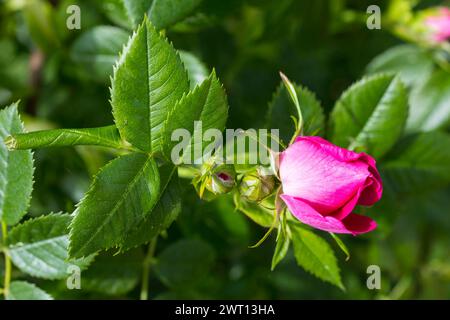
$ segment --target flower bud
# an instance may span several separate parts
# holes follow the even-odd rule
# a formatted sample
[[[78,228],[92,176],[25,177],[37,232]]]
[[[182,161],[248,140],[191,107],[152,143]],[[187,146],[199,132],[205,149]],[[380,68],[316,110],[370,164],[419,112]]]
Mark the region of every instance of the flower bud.
[[[215,169],[214,169],[206,179],[206,189],[216,195],[220,194],[224,194],[230,192],[234,188],[235,184],[235,173],[233,168],[229,166],[221,166]]]
[[[275,182],[273,176],[265,171],[263,167],[258,167],[257,169],[245,175],[242,180],[239,189],[241,195],[247,199],[254,202],[259,201],[265,198],[271,194],[275,186]]]

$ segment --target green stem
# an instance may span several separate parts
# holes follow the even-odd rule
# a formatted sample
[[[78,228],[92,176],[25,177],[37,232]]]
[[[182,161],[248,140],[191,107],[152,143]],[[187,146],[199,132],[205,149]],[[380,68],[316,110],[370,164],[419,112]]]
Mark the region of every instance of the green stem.
[[[148,247],[148,250],[143,262],[142,278],[142,282],[140,296],[140,300],[148,300],[148,293],[149,289],[148,289],[150,270],[151,266],[153,262],[153,258],[155,251],[158,237],[156,236],[150,243]]]
[[[11,283],[11,278],[12,266],[10,258],[5,247],[3,247],[3,251],[5,259],[5,268],[4,283],[4,287],[2,291],[5,297],[6,297],[9,291],[10,281]],[[3,244],[5,244],[7,239],[7,232],[8,232],[7,228],[7,224],[4,222],[2,222],[2,239]]]

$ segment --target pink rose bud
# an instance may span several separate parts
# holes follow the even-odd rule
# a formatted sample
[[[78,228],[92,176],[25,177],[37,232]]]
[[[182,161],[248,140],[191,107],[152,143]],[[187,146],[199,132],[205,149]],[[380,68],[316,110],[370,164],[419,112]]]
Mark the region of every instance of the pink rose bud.
[[[317,229],[335,233],[348,233],[356,235],[371,231],[376,228],[376,223],[368,217],[352,213],[356,205],[370,206],[379,200],[382,194],[382,182],[374,159],[365,153],[357,153],[339,147],[319,137],[303,136],[296,139],[280,156],[280,166],[279,171],[283,189],[282,198],[293,215],[300,221]]]
[[[446,8],[441,8],[438,14],[427,18],[425,22],[431,29],[432,39],[437,42],[443,42],[450,38],[450,9]]]

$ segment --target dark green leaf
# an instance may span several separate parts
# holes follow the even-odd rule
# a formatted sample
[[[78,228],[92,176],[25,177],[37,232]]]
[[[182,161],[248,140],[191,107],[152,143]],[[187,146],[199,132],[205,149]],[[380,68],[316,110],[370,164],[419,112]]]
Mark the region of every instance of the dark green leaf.
[[[82,273],[81,286],[82,290],[86,290],[111,295],[121,295],[127,293],[137,286],[141,273],[143,257],[141,250],[133,250],[126,253],[117,255],[113,255],[110,253],[103,253],[98,256],[88,270]]]
[[[178,179],[176,172],[176,168],[170,165],[166,165],[160,169],[161,190],[159,199],[155,206],[152,210],[136,228],[132,230],[125,236],[125,240],[121,245],[121,250],[125,251],[136,246],[150,242],[153,238],[169,227],[176,218],[181,210],[181,192]]]
[[[178,241],[167,248],[159,255],[155,269],[157,275],[163,283],[172,288],[179,290],[184,287],[189,286],[196,282],[207,274],[213,264],[215,257],[215,253],[212,247],[206,242],[196,239],[188,239]]]
[[[34,0],[32,1],[27,1],[23,9],[23,14],[29,31],[34,44],[46,52],[50,52],[59,46],[60,42],[56,26],[55,11],[51,4],[46,1],[40,0]]]
[[[161,133],[164,122],[176,103],[189,88],[188,76],[178,55],[174,49],[153,27],[146,18],[143,23],[132,37],[125,48],[119,61],[115,68],[111,92],[113,112],[117,126],[122,137],[141,150],[155,152],[160,151]]]
[[[448,185],[450,182],[450,138],[449,134],[438,132],[428,132],[408,137],[399,142],[398,147],[387,158],[381,165],[381,171],[385,185],[400,193],[425,191],[434,188]]]
[[[291,117],[292,116],[297,117],[297,110],[288,93],[284,85],[281,83],[275,92],[269,107],[267,115],[267,127],[271,129],[279,129],[280,138],[286,145],[290,141],[295,131],[295,125]],[[298,85],[294,84],[295,89],[302,113],[303,121],[303,131],[305,135],[323,135],[325,129],[323,109],[314,94],[307,89]]]
[[[142,21],[145,15],[148,11],[152,3],[152,0],[101,0],[101,7],[108,18],[116,24],[122,27],[129,29],[133,29],[137,27]]]
[[[157,29],[162,29],[166,28],[175,23],[178,22],[192,14],[197,7],[203,0],[153,0],[152,5],[149,12],[149,17],[150,19]]]
[[[119,28],[111,26],[98,26],[83,33],[80,37],[76,39],[71,49],[71,59],[84,67],[90,76],[100,80],[107,81],[112,74],[113,70],[113,66],[118,58],[121,50],[126,43],[129,37],[129,33]]]
[[[119,245],[129,231],[136,227],[155,205],[159,196],[160,184],[158,169],[154,160],[146,154],[132,153],[115,159],[105,166],[96,176],[89,190],[78,206],[71,224],[69,253],[71,257],[76,258],[90,255],[101,249],[107,249]]]

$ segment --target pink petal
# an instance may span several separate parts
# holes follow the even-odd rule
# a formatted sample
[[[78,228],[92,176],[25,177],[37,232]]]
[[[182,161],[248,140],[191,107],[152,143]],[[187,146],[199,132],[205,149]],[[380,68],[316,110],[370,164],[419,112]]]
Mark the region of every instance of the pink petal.
[[[369,164],[358,160],[369,156],[362,154],[358,154],[351,151],[340,148],[319,137],[298,137],[294,143],[280,155],[280,176],[283,187],[283,193],[289,195],[304,199],[307,199],[308,203],[324,215],[333,213],[341,208],[350,202],[365,184],[368,177],[372,175],[369,171]],[[346,214],[350,213],[352,208],[346,208]]]
[[[447,40],[450,36],[450,10],[447,8],[442,8],[438,15],[432,16],[426,19],[425,23],[432,29],[433,35],[433,39],[438,42],[443,42]]]
[[[376,228],[376,222],[368,217],[355,214],[351,214],[341,221],[331,216],[323,216],[312,207],[305,202],[294,197],[284,194],[280,196],[294,216],[302,222],[311,226],[317,229],[335,233],[343,233],[356,235],[369,232]]]
[[[357,204],[366,206],[370,206],[372,205],[381,199],[382,193],[382,188],[381,179],[379,180],[371,176],[371,177],[368,178],[365,188],[363,189],[361,193]]]

